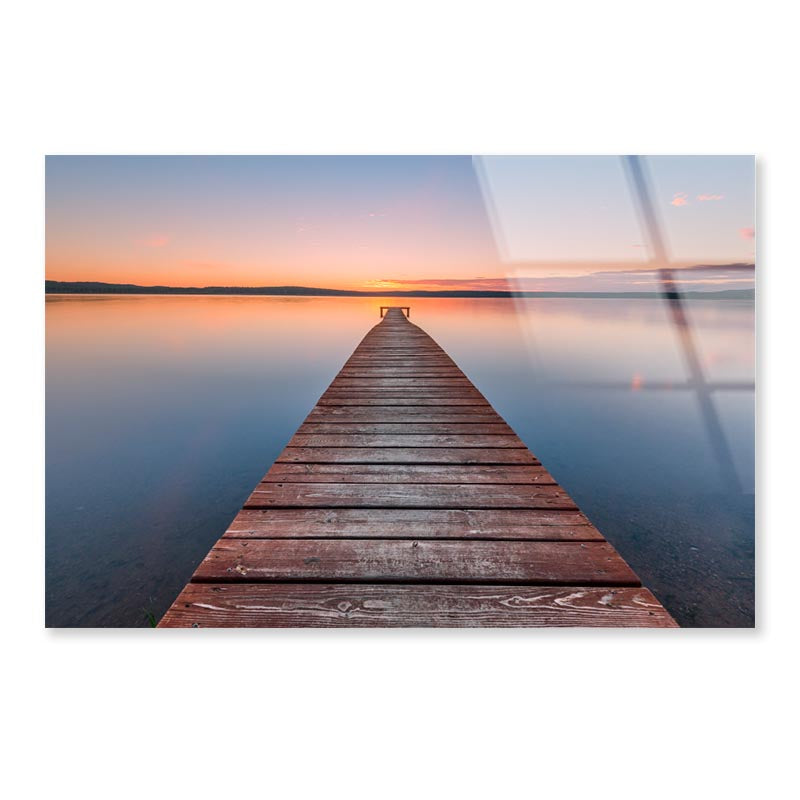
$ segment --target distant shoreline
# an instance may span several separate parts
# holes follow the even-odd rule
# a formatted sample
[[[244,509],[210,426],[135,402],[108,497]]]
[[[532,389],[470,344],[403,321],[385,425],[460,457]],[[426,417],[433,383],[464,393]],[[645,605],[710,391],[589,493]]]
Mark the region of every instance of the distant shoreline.
[[[673,294],[654,291],[648,292],[578,292],[532,291],[429,290],[384,291],[362,291],[293,286],[259,287],[224,287],[218,286],[196,287],[141,286],[133,284],[118,284],[98,282],[70,282],[45,280],[45,294],[201,295],[332,297],[490,298],[498,299],[533,298],[620,299],[659,299]],[[736,289],[719,291],[682,291],[674,293],[682,298],[695,299],[712,299],[751,300],[755,297],[755,289]]]

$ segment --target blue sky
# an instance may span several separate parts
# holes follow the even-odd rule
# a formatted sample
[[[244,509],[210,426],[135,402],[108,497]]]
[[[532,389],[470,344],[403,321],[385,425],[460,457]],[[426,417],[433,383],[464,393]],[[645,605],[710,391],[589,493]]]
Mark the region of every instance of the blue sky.
[[[649,258],[620,159],[612,156],[481,157],[457,156],[185,156],[59,156],[47,158],[47,276],[52,279],[179,285],[304,285],[359,289],[417,287],[503,288],[510,281],[518,288],[620,288],[634,281],[638,289]],[[647,157],[653,198],[673,262],[678,266],[752,262],[754,255],[754,162],[747,156]],[[698,288],[743,288],[753,273],[695,275]]]

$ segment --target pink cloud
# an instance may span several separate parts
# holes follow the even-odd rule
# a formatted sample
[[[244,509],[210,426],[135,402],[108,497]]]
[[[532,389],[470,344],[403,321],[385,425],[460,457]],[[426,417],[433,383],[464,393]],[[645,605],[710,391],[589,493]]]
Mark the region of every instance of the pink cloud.
[[[157,234],[150,237],[146,239],[142,242],[145,246],[157,248],[166,246],[170,242],[170,237],[166,235]]]
[[[747,227],[739,229],[739,234],[742,239],[755,239],[755,231],[753,227]]]
[[[741,283],[750,285],[754,282],[754,278],[750,277],[731,278],[726,276],[721,276],[713,278],[688,278],[683,276],[676,278],[663,280],[663,283],[693,285],[723,285]],[[633,280],[629,284],[636,285],[651,285],[653,281]]]
[[[723,199],[725,195],[715,194],[697,194],[697,200],[702,202],[703,201],[714,201]]]
[[[485,277],[406,279],[398,278],[367,282],[366,288],[376,290],[417,289],[422,290],[483,291],[624,291],[628,288],[638,290],[644,286],[656,289],[660,283],[660,271],[647,268],[612,272],[598,272],[574,276],[540,276],[528,275]],[[735,263],[723,265],[698,265],[691,267],[678,267],[673,270],[672,282],[677,285],[713,288],[750,288],[754,280],[754,264]]]
[[[687,194],[683,192],[679,192],[674,194],[670,205],[678,207],[687,205],[689,201],[688,202]]]

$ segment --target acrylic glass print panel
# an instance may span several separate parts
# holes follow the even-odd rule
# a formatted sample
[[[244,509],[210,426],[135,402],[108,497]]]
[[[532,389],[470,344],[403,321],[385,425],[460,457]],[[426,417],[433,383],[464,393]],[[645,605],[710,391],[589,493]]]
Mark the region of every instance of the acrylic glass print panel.
[[[754,618],[754,158],[747,156],[370,156],[56,157],[47,158],[46,371],[46,625],[51,626],[522,626],[752,626]]]

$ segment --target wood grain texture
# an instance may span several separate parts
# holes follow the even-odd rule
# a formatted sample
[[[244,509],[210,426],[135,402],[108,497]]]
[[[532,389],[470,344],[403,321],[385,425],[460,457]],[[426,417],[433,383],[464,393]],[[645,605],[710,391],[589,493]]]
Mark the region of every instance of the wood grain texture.
[[[160,623],[160,627],[297,626],[454,626],[459,627],[620,626],[671,627],[676,624],[649,591],[640,587],[637,576],[452,360],[424,331],[408,321],[400,310],[392,307],[357,347]]]
[[[339,434],[316,434],[296,433],[289,442],[289,447],[318,448],[342,448],[346,447],[371,448],[482,448],[490,449],[500,448],[525,449],[524,445],[514,433],[503,435],[433,434]]]
[[[642,588],[596,587],[494,587],[443,585],[408,585],[222,584],[188,584],[161,622],[159,627],[529,627],[678,627],[651,592]]]
[[[607,542],[492,541],[303,539],[223,539],[219,540],[197,569],[194,576],[195,581],[267,581],[396,582],[464,582],[484,584],[522,584],[639,585],[638,577]]]
[[[379,367],[354,364],[344,367],[336,377],[340,379],[351,378],[387,379],[402,378],[410,379],[423,377],[454,378],[466,379],[463,372],[455,365],[414,363],[410,364],[405,363],[394,366],[383,366]]]
[[[346,387],[338,388],[333,384],[322,396],[328,398],[370,398],[375,399],[390,398],[403,398],[407,400],[414,400],[428,398],[466,399],[477,400],[485,399],[476,388],[467,386],[459,387],[411,387],[361,388]]]
[[[416,394],[399,397],[382,395],[368,396],[364,394],[356,395],[349,394],[345,395],[330,394],[326,392],[318,401],[319,406],[378,406],[417,407],[432,406],[438,409],[449,409],[450,407],[463,406],[476,407],[491,410],[491,406],[482,396],[478,395],[468,397],[447,395],[443,397],[439,395],[433,397]]]
[[[338,378],[331,386],[330,391],[356,390],[361,391],[389,393],[405,393],[409,390],[420,391],[437,389],[441,390],[468,393],[472,393],[476,391],[475,387],[465,378],[450,378],[421,377],[417,378]]]
[[[550,484],[540,485],[502,484],[489,485],[475,484],[364,483],[312,483],[260,482],[245,503],[244,508],[285,507],[313,507],[324,508],[347,507],[374,508],[500,508],[504,509],[531,508],[576,509],[574,502],[559,486]]]
[[[297,464],[275,463],[262,480],[266,482],[299,483],[391,483],[414,484],[419,483],[442,484],[555,484],[554,480],[544,467],[537,465],[524,466],[508,465],[502,466],[480,465],[412,465],[340,464]]]
[[[320,422],[371,423],[394,424],[398,423],[487,424],[495,423],[508,424],[490,407],[433,407],[357,406],[342,407],[338,406],[315,406],[306,418],[306,422]]]
[[[346,422],[341,420],[337,422],[323,423],[305,422],[297,432],[305,436],[322,434],[331,435],[345,435],[349,434],[368,435],[380,434],[403,435],[415,434],[434,435],[452,434],[465,435],[514,435],[513,430],[505,423],[471,423],[461,422],[457,423],[425,422],[383,423]]]
[[[465,374],[448,358],[413,356],[382,357],[377,361],[371,355],[358,358],[352,358],[346,362],[339,375],[343,376],[351,372],[365,372],[371,375],[383,375],[387,377],[398,377],[409,372],[413,377],[421,372],[429,370],[436,372],[443,371],[454,373],[460,376]]]
[[[343,463],[426,464],[538,464],[538,461],[529,450],[522,448],[463,448],[363,447],[326,448],[318,447],[287,447],[280,455],[276,461],[286,463]]]
[[[332,538],[491,539],[603,541],[601,533],[578,511],[543,509],[530,510],[432,509],[421,510],[407,509],[294,508],[244,509],[235,517],[224,536],[230,538]]]

